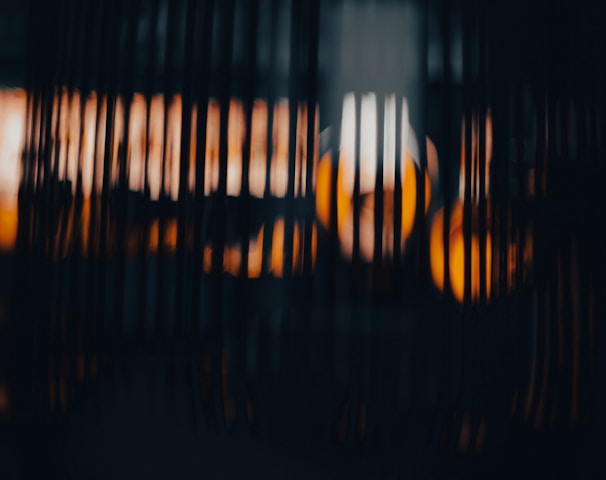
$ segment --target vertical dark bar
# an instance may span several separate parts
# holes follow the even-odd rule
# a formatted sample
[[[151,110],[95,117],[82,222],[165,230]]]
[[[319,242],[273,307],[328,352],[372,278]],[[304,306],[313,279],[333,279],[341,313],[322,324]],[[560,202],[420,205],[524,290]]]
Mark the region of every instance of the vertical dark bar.
[[[220,4],[219,16],[220,24],[220,65],[217,79],[220,83],[219,87],[220,115],[219,162],[219,178],[217,191],[212,207],[212,275],[211,292],[210,345],[212,376],[212,390],[220,393],[222,377],[221,371],[223,340],[223,261],[226,233],[226,214],[228,143],[228,120],[232,80],[232,66],[234,23],[234,0],[227,0]],[[215,393],[215,411],[223,411],[222,406],[216,404],[221,396]]]
[[[181,130],[180,162],[178,208],[177,259],[177,268],[175,310],[175,335],[179,337],[186,333],[185,318],[186,298],[185,291],[186,279],[185,274],[186,252],[186,239],[189,208],[188,203],[189,195],[188,186],[190,155],[190,143],[192,114],[192,90],[193,58],[196,12],[197,1],[193,0],[188,0],[186,10],[185,40],[183,62],[183,80]]]
[[[427,279],[428,252],[426,237],[426,222],[425,205],[427,192],[426,191],[425,176],[427,171],[427,159],[426,136],[428,121],[428,117],[427,113],[428,107],[427,102],[428,76],[428,60],[429,56],[428,49],[429,36],[428,31],[428,19],[429,15],[427,2],[421,2],[420,10],[422,19],[419,38],[421,63],[420,76],[422,88],[422,98],[419,103],[421,106],[418,117],[419,121],[418,138],[419,168],[417,178],[417,198],[415,220],[418,229],[419,249],[419,264],[418,273],[421,280],[418,286],[423,289]]]
[[[353,145],[354,163],[355,167],[354,172],[354,182],[352,198],[353,232],[353,242],[351,263],[352,275],[351,279],[352,283],[350,293],[350,301],[354,301],[356,288],[361,281],[362,275],[360,257],[360,215],[361,211],[360,192],[360,146],[362,133],[361,128],[362,119],[361,112],[362,99],[358,97],[357,91],[354,98],[355,105],[354,109],[355,115],[355,129],[353,141]],[[337,228],[337,235],[339,233]],[[339,226],[337,221],[337,227]]]
[[[487,233],[487,209],[486,174],[488,167],[487,163],[489,160],[486,156],[487,133],[486,128],[486,123],[488,106],[487,101],[487,66],[488,50],[486,38],[486,26],[485,3],[476,1],[476,9],[479,18],[478,25],[478,49],[479,77],[478,94],[479,98],[478,107],[478,139],[479,149],[478,154],[479,194],[478,198],[479,208],[478,230],[479,246],[479,305],[485,305],[487,298],[487,287],[486,272],[488,271],[486,245]]]
[[[306,148],[307,158],[303,160],[306,162],[305,195],[305,210],[304,245],[303,249],[304,261],[303,266],[304,290],[302,300],[305,309],[304,318],[306,322],[303,341],[310,351],[305,350],[305,364],[311,364],[311,354],[312,344],[310,320],[313,290],[312,285],[313,279],[312,274],[314,267],[316,250],[314,242],[315,222],[314,224],[315,196],[313,191],[314,165],[314,160],[316,156],[317,145],[316,130],[319,121],[317,81],[318,70],[319,34],[320,8],[320,0],[312,0],[309,4],[309,27],[307,77],[308,90],[307,95],[307,129]]]
[[[296,166],[299,99],[301,94],[300,69],[301,22],[302,4],[301,0],[290,0],[290,32],[289,83],[288,88],[289,104],[288,175],[288,179],[284,210],[284,238],[282,279],[287,298],[293,293],[295,283],[292,278],[293,272],[293,250],[295,203],[295,174]],[[290,337],[290,320],[291,314],[288,304],[281,302],[281,327],[279,340],[280,346],[280,359],[279,368],[280,376],[284,376],[290,367],[289,361],[292,357]]]
[[[246,381],[246,351],[249,313],[251,298],[250,285],[248,278],[249,234],[251,207],[249,180],[250,162],[253,154],[252,139],[252,119],[257,81],[257,46],[259,6],[257,2],[246,2],[245,9],[247,20],[243,37],[246,43],[246,62],[244,66],[244,76],[247,80],[244,85],[242,97],[245,121],[245,134],[242,151],[243,156],[242,160],[241,197],[243,201],[240,205],[239,235],[241,250],[241,261],[236,295],[239,300],[234,320],[235,332],[235,349],[236,353],[232,378],[232,385],[241,406],[239,414],[236,418],[236,422],[242,423],[246,418],[246,407],[248,396]]]
[[[464,138],[465,157],[464,159],[465,169],[464,173],[465,179],[463,222],[464,250],[464,304],[468,309],[471,305],[472,297],[471,279],[472,275],[471,265],[472,221],[472,161],[473,155],[472,151],[473,145],[472,141],[473,115],[473,89],[472,66],[473,61],[472,50],[472,35],[474,24],[472,17],[472,11],[471,0],[463,0],[463,63],[464,129],[465,133]]]
[[[117,219],[117,267],[116,290],[116,311],[114,329],[115,334],[119,339],[124,335],[125,321],[124,315],[125,309],[125,291],[126,287],[125,280],[127,237],[127,222],[133,220],[127,218],[129,207],[129,182],[128,173],[129,161],[128,154],[131,141],[130,136],[131,107],[134,96],[134,79],[137,67],[136,46],[139,10],[139,0],[131,0],[123,7],[126,18],[122,25],[121,36],[125,36],[125,50],[121,59],[122,65],[120,74],[123,79],[123,83],[120,93],[124,105],[123,116],[124,133],[119,143],[118,160],[118,175],[117,198],[119,207],[116,213]]]
[[[168,130],[169,108],[173,101],[174,87],[174,76],[173,71],[175,67],[173,58],[175,54],[175,38],[177,25],[178,1],[167,1],[168,14],[167,18],[163,84],[164,90],[164,97],[162,147],[161,178],[159,200],[159,216],[157,266],[156,291],[156,316],[155,333],[157,337],[168,333],[166,305],[168,298],[169,289],[166,282],[168,254],[165,243],[165,238],[167,223],[167,216],[171,200],[170,193],[166,188],[166,177],[169,166],[167,160],[168,154]]]
[[[291,0],[291,28],[290,51],[289,86],[289,134],[288,167],[288,181],[286,197],[286,206],[284,228],[284,263],[283,278],[290,284],[288,280],[293,272],[293,253],[292,249],[293,243],[295,194],[295,176],[297,149],[298,116],[300,92],[300,75],[301,23],[302,5],[301,0]]]
[[[272,0],[270,4],[269,60],[269,66],[267,74],[267,105],[268,111],[266,141],[266,160],[264,200],[264,204],[268,203],[272,197],[270,188],[272,172],[272,162],[274,146],[274,139],[273,132],[276,127],[274,123],[274,106],[277,96],[277,83],[275,79],[278,70],[277,65],[278,43],[278,26],[280,7],[284,3],[277,0]],[[264,209],[263,214],[264,235],[262,255],[263,263],[262,278],[266,276],[265,267],[271,254],[271,246],[273,234],[274,218],[270,209]],[[270,364],[270,342],[268,328],[261,326],[259,333],[259,372],[269,372]]]
[[[196,131],[195,203],[194,232],[193,278],[192,313],[192,332],[194,337],[198,339],[200,332],[200,301],[199,297],[202,283],[201,271],[203,259],[203,232],[205,199],[204,194],[206,158],[206,141],[208,106],[210,78],[210,72],[213,32],[214,0],[208,0],[199,11],[202,15],[202,30],[201,47],[196,67],[195,96],[197,108]]]
[[[255,92],[257,81],[256,65],[257,57],[257,30],[258,8],[257,2],[249,2],[246,6],[247,30],[244,37],[247,45],[247,61],[244,68],[246,80],[244,86],[242,100],[244,109],[245,129],[243,148],[241,187],[241,196],[244,200],[239,213],[241,217],[239,235],[242,255],[239,274],[242,278],[246,278],[248,273],[249,229],[250,202],[249,197],[250,193],[249,182],[250,160],[253,153],[252,148],[252,116],[255,99]],[[248,290],[243,284],[243,299],[241,303],[247,306]]]
[[[115,132],[114,125],[116,113],[116,102],[117,92],[115,64],[114,60],[119,47],[118,40],[118,8],[113,1],[107,3],[105,28],[102,32],[102,38],[109,38],[104,67],[105,72],[106,102],[105,135],[104,144],[102,188],[101,197],[100,260],[99,287],[100,322],[98,327],[100,336],[104,337],[104,330],[107,312],[110,301],[113,297],[113,292],[107,289],[107,265],[115,239],[111,238],[111,213],[109,209],[110,205],[111,183],[114,138]],[[105,348],[102,341],[101,349]]]
[[[402,117],[402,99],[396,95],[394,96],[395,106],[395,123],[392,127],[394,132],[395,140],[394,185],[393,198],[393,264],[395,271],[395,287],[396,291],[400,290],[402,283],[402,218],[402,208],[403,168],[406,151],[406,146],[402,146],[401,138],[402,124],[404,120]]]
[[[447,292],[451,291],[450,278],[450,217],[452,205],[452,173],[453,158],[452,154],[454,146],[452,140],[452,113],[453,93],[451,59],[451,32],[452,13],[450,0],[441,0],[442,21],[442,34],[441,43],[443,51],[442,66],[444,75],[442,96],[443,100],[442,138],[444,147],[440,153],[443,159],[440,166],[441,183],[443,194],[443,234],[442,243],[444,247],[443,284],[444,299],[448,298]]]
[[[376,299],[384,294],[383,277],[385,274],[382,267],[383,261],[383,236],[384,214],[384,187],[383,183],[384,167],[383,163],[384,135],[385,124],[384,126],[385,96],[381,94],[377,95],[376,115],[377,134],[376,139],[377,143],[375,148],[377,157],[374,198],[374,244],[372,264],[373,264],[373,295]]]
[[[149,180],[150,136],[151,108],[155,84],[154,80],[156,67],[157,32],[160,4],[160,0],[153,0],[151,7],[151,16],[149,24],[149,38],[147,43],[148,51],[146,70],[146,80],[144,89],[145,99],[145,138],[144,155],[143,198],[144,202],[143,211],[143,216],[145,223],[143,230],[142,243],[140,250],[141,274],[140,279],[141,291],[140,289],[138,332],[142,339],[145,335],[145,327],[147,315],[152,313],[147,311],[147,288],[150,260],[148,254],[148,248],[150,236],[151,212],[150,205],[151,201]]]

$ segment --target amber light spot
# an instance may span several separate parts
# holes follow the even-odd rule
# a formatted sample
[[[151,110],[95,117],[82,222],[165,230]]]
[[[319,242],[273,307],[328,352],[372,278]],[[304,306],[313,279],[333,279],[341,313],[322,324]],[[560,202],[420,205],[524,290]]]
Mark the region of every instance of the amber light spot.
[[[472,151],[470,155],[465,156],[465,122],[463,122],[462,136],[460,180],[459,185],[459,196],[455,199],[450,216],[450,229],[448,235],[448,244],[444,246],[444,211],[441,207],[435,214],[431,222],[430,241],[430,267],[433,280],[439,290],[444,291],[444,269],[445,249],[449,251],[449,277],[451,293],[458,302],[463,302],[466,292],[469,288],[472,302],[479,302],[482,283],[485,287],[486,299],[490,299],[491,291],[493,246],[490,232],[480,233],[480,212],[479,205],[480,192],[479,159],[479,124],[475,116],[472,123]],[[489,220],[491,213],[489,192],[490,167],[492,148],[492,125],[489,111],[485,123],[486,148],[485,157],[486,164],[483,195],[487,202],[486,209],[486,225],[490,224]],[[465,238],[463,225],[464,221],[465,167],[468,156],[471,163],[471,238]],[[485,258],[484,272],[480,267],[480,253],[482,242],[484,242]],[[471,279],[465,279],[465,265],[470,262]],[[470,243],[471,258],[466,258],[466,242]]]
[[[285,236],[285,228],[283,219],[277,219],[274,224],[269,271],[276,277],[282,277],[284,273]],[[292,263],[294,265],[298,264],[299,248],[299,226],[295,223],[293,228]]]
[[[262,267],[262,250],[263,244],[264,228],[261,227],[256,237],[249,239],[248,256],[247,268],[245,275],[249,278],[257,278],[261,275]],[[242,252],[239,244],[225,246],[224,252],[224,264],[223,262],[224,271],[233,276],[240,276],[242,257]],[[209,250],[210,258],[207,265],[206,257],[204,268],[209,274],[212,257],[212,250]]]
[[[17,207],[17,198],[20,176],[20,165],[21,151],[24,139],[26,111],[26,94],[23,89],[16,90],[0,90],[0,220],[0,252],[8,252],[13,250],[16,242],[18,222]]]
[[[336,203],[336,224],[342,255],[347,258],[352,258],[354,237],[353,198],[355,178],[359,176],[360,201],[359,228],[360,259],[369,262],[373,260],[375,233],[375,190],[377,171],[377,123],[377,99],[375,94],[371,93],[362,96],[360,105],[359,130],[355,95],[351,93],[344,96],[343,103],[338,161],[335,166],[330,152],[326,152],[319,163],[316,180],[316,211],[319,222],[325,229],[330,230],[331,218],[331,201]],[[396,167],[398,161],[401,190],[400,251],[404,250],[406,241],[411,235],[415,223],[418,192],[417,183],[422,172],[418,165],[418,148],[415,135],[408,121],[408,105],[405,98],[402,102],[402,123],[400,133],[396,132],[396,98],[393,94],[385,97],[384,137],[382,141],[383,151],[383,188],[384,194],[383,209],[382,250],[383,258],[391,258],[394,254],[395,201]],[[426,145],[431,162],[429,171],[437,175],[437,153],[429,138]],[[425,187],[425,213],[429,209],[432,188],[429,174],[426,170],[424,174]],[[359,138],[359,159],[356,165],[356,137],[357,133]],[[396,142],[399,137],[401,154],[396,154]],[[335,183],[337,191],[332,191]],[[338,175],[334,180],[335,169]]]
[[[450,219],[449,247],[449,278],[453,296],[457,301],[462,302],[464,298],[466,288],[471,288],[471,297],[473,302],[479,300],[480,294],[480,283],[482,276],[480,270],[480,238],[477,218],[472,223],[471,254],[471,281],[467,282],[465,278],[465,265],[466,261],[464,232],[463,231],[463,205],[460,201],[453,206]],[[430,266],[434,283],[442,292],[444,283],[444,246],[443,242],[444,222],[444,212],[441,208],[434,217],[431,228],[430,239]],[[492,245],[491,236],[487,232],[485,240],[486,263],[484,277],[487,298],[490,298],[491,290],[492,266]]]
[[[257,234],[249,239],[248,249],[247,268],[243,273],[247,278],[259,278],[264,270],[273,276],[279,278],[284,277],[285,233],[284,219],[278,217],[273,226],[271,249],[269,258],[264,261],[263,250],[263,241],[265,233],[265,227],[261,226]],[[223,271],[233,276],[240,276],[242,267],[242,250],[240,242],[234,242],[224,246],[223,253]],[[292,271],[296,275],[303,271],[303,262],[307,253],[301,250],[304,238],[305,230],[300,227],[296,220],[293,224]],[[213,249],[210,244],[203,247],[203,271],[209,275],[212,271],[212,259]],[[311,269],[315,268],[317,249],[317,227],[312,225],[311,242],[309,255],[311,255]]]

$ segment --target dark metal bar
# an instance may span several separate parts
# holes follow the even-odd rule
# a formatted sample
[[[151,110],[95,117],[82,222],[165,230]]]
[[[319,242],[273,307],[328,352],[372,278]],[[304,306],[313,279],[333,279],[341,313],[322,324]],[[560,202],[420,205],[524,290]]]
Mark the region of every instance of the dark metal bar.
[[[185,38],[183,64],[183,82],[182,105],[180,151],[180,161],[178,207],[177,259],[177,268],[175,310],[175,333],[177,337],[182,336],[189,327],[184,325],[186,306],[186,286],[190,287],[185,275],[186,259],[186,239],[189,210],[188,206],[189,190],[188,192],[192,111],[192,91],[193,57],[196,15],[196,7],[197,3],[193,0],[187,0],[185,25]]]
[[[217,190],[212,206],[212,262],[211,311],[209,339],[211,356],[211,383],[214,394],[216,412],[224,412],[221,391],[222,376],[221,367],[222,363],[223,335],[223,261],[226,233],[226,215],[228,144],[228,119],[232,84],[231,79],[233,47],[234,19],[234,0],[229,0],[220,4],[219,15],[220,49],[220,68],[218,77],[221,83],[219,87],[220,119],[219,164],[219,178]]]
[[[151,16],[149,25],[148,53],[146,69],[146,80],[144,88],[145,102],[145,141],[144,152],[143,197],[144,201],[143,216],[145,223],[143,228],[139,259],[141,263],[140,285],[139,316],[138,326],[139,334],[143,339],[145,335],[146,317],[152,313],[147,311],[148,289],[147,285],[150,259],[148,253],[148,247],[150,239],[151,211],[150,204],[151,200],[149,180],[151,133],[151,108],[155,84],[154,80],[156,66],[157,30],[160,6],[160,0],[154,0],[151,6]]]
[[[194,231],[193,277],[192,312],[192,333],[196,339],[200,334],[201,309],[199,296],[202,284],[200,271],[203,260],[203,244],[204,238],[202,229],[204,224],[204,208],[206,201],[204,194],[206,160],[206,141],[210,72],[213,32],[214,1],[208,1],[203,8],[198,10],[202,16],[202,27],[200,52],[197,52],[197,64],[195,85],[197,86],[194,92],[197,108],[196,131],[195,204]]]
[[[463,0],[463,77],[464,99],[464,123],[465,169],[464,173],[465,177],[464,205],[463,220],[464,254],[465,261],[464,268],[464,305],[469,308],[472,301],[472,290],[471,286],[472,270],[471,264],[472,246],[472,172],[473,144],[472,140],[473,120],[473,78],[472,33],[474,26],[472,19],[471,0]]]
[[[169,110],[172,103],[175,88],[173,71],[175,67],[173,59],[175,55],[175,40],[177,24],[178,2],[172,1],[167,5],[168,11],[166,29],[163,87],[163,123],[162,144],[161,181],[159,198],[158,241],[156,291],[156,314],[155,335],[161,337],[167,334],[169,326],[165,324],[168,320],[166,304],[168,300],[167,271],[168,254],[165,243],[165,239],[167,228],[167,207],[170,197],[170,190],[167,191],[167,170],[170,166],[167,160],[168,154],[168,132]]]

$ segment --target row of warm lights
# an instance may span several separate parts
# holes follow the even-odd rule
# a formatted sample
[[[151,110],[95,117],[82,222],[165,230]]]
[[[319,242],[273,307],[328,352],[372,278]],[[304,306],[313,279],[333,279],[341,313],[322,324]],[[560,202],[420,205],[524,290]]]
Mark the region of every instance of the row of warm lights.
[[[109,179],[110,186],[117,185],[119,173],[119,147],[128,132],[127,175],[130,191],[142,191],[147,183],[152,200],[157,200],[162,193],[174,200],[178,199],[181,152],[181,133],[183,109],[181,95],[173,95],[166,104],[163,95],[154,95],[149,101],[149,119],[147,119],[147,102],[142,94],[136,93],[132,98],[127,132],[124,124],[125,115],[123,98],[117,97],[112,120],[113,138]],[[107,111],[107,99],[92,92],[82,99],[78,91],[69,92],[65,89],[54,98],[53,113],[53,133],[59,117],[58,138],[52,140],[60,145],[58,158],[53,160],[51,168],[56,168],[58,179],[71,181],[74,192],[79,168],[82,174],[82,192],[85,198],[100,193],[102,188]],[[288,181],[289,107],[287,99],[274,104],[273,117],[270,194],[276,197],[285,197]],[[251,151],[249,181],[249,191],[252,196],[263,197],[265,193],[265,170],[267,158],[267,142],[268,108],[267,101],[258,99],[253,104],[251,127]],[[246,130],[244,109],[241,102],[232,99],[229,106],[228,123],[227,196],[237,196],[241,194],[243,149]],[[217,190],[219,177],[220,107],[216,99],[210,99],[207,109],[204,184],[204,194],[208,195]],[[297,156],[295,175],[295,195],[305,195],[305,185],[300,185],[299,178],[306,174],[306,105],[298,107]],[[191,111],[191,128],[188,183],[185,187],[191,192],[195,191],[196,137],[198,106],[193,104]],[[24,103],[18,107],[25,111]],[[97,122],[97,107],[100,116]]]
[[[361,201],[359,224],[360,260],[372,262],[374,247],[374,195],[377,167],[377,99],[374,93],[362,95],[358,118],[354,94],[346,94],[343,100],[339,155],[336,165],[328,151],[317,166],[314,181],[317,217],[321,225],[329,230],[331,197],[336,199],[336,224],[342,255],[349,260],[353,254],[353,198],[355,174],[358,170]],[[129,121],[128,182],[131,190],[142,191],[147,183],[152,200],[159,198],[161,192],[174,199],[178,198],[182,108],[181,98],[177,94],[165,106],[163,96],[155,96],[150,100],[148,125],[145,98],[136,93],[132,101]],[[80,225],[84,244],[88,243],[91,201],[85,200],[100,192],[102,183],[106,114],[106,101],[102,100],[97,128],[97,96],[93,91],[82,103],[78,93],[63,91],[55,98],[54,118],[59,117],[59,155],[54,166],[60,180],[70,180],[74,189],[79,165],[82,171],[82,185],[85,201],[82,219],[70,219],[70,233]],[[393,257],[395,166],[400,161],[402,193],[400,248],[402,252],[415,224],[418,178],[421,174],[417,140],[409,122],[406,98],[401,103],[401,132],[396,132],[397,101],[394,94],[385,97],[383,127],[383,178],[384,200],[382,248],[384,258]],[[267,193],[275,197],[285,197],[288,181],[289,106],[285,99],[274,105],[270,176],[270,184],[266,187],[267,135],[269,109],[266,100],[256,100],[253,107],[250,131],[251,151],[248,183],[250,195],[261,198]],[[19,178],[19,159],[25,121],[26,97],[23,91],[0,91],[0,133],[3,147],[0,152],[0,221],[2,225],[0,248],[7,250],[14,246],[17,225],[16,200]],[[452,295],[462,302],[465,287],[464,277],[465,253],[463,232],[464,148],[461,157],[460,193],[453,206],[450,219],[449,266]],[[246,130],[244,109],[239,101],[231,100],[228,121],[227,195],[241,195],[243,149]],[[279,218],[273,226],[270,258],[263,263],[263,226],[249,241],[245,273],[255,279],[264,270],[278,277],[283,276],[284,222]],[[472,199],[471,292],[473,301],[478,299],[480,288],[478,184],[478,123],[472,122]],[[217,101],[211,100],[208,105],[204,194],[209,195],[217,189],[219,169],[220,110]],[[431,222],[430,246],[431,274],[437,287],[443,291],[444,276],[443,209],[439,209]],[[295,195],[305,195],[307,119],[305,105],[298,108],[295,183]],[[125,133],[123,101],[118,98],[114,121],[114,143],[111,157],[110,182],[114,186],[118,180],[118,147]],[[176,244],[177,229],[174,219],[169,219],[163,238],[159,238],[157,219],[150,226],[148,252],[156,251],[161,240],[169,252]],[[425,214],[430,206],[432,184],[437,184],[437,153],[431,141],[427,139],[428,172],[424,172],[425,182]],[[237,243],[224,247],[223,270],[237,276],[242,269],[241,246]],[[487,216],[491,215],[489,197],[489,169],[492,150],[492,126],[488,115],[486,126],[486,165],[485,192],[488,201]],[[486,254],[485,281],[487,298],[491,293],[493,246],[489,232],[485,238]],[[293,234],[293,271],[300,271],[302,263],[301,233],[295,222]],[[193,193],[195,187],[196,136],[192,134],[190,144],[188,190]],[[205,245],[203,270],[211,272],[212,247]],[[510,269],[515,271],[516,241],[507,246]],[[312,264],[315,263],[317,235],[315,227],[312,232]],[[191,120],[192,133],[196,131],[197,109],[194,105]],[[137,250],[139,234],[133,236],[129,250]],[[331,191],[332,177],[336,173],[336,192]],[[398,135],[402,154],[396,160]],[[96,167],[98,172],[93,186],[93,171]],[[161,142],[166,128],[166,146]],[[79,138],[82,117],[83,139]],[[95,139],[97,144],[97,159],[95,163]],[[167,162],[162,162],[164,148]],[[77,144],[82,147],[79,159]],[[356,150],[360,154],[356,166]],[[525,261],[531,253],[524,252]],[[356,131],[360,133],[356,146]]]
[[[521,271],[524,282],[527,278],[532,256],[532,231],[512,232],[510,212],[506,213],[508,237],[506,245],[493,245],[490,232],[480,233],[480,161],[479,148],[480,126],[476,117],[472,122],[471,151],[466,155],[463,128],[461,139],[461,162],[458,193],[450,213],[448,244],[444,246],[444,208],[439,208],[430,221],[430,269],[434,283],[439,290],[444,291],[445,248],[448,248],[450,292],[457,301],[462,302],[466,289],[470,290],[471,298],[474,303],[480,299],[481,285],[483,281],[487,300],[493,295],[493,275],[499,275],[498,265],[493,266],[493,256],[503,248],[507,252],[506,283],[508,293],[516,286],[517,272]],[[335,165],[329,152],[322,157],[317,172],[316,206],[318,219],[326,229],[330,229],[331,217],[330,203],[333,198],[336,203],[336,225],[342,254],[349,260],[353,254],[353,195],[356,169],[359,176],[359,187],[361,206],[359,214],[359,253],[361,262],[373,261],[375,234],[374,205],[377,159],[377,99],[375,94],[369,93],[361,96],[359,116],[356,111],[356,99],[353,93],[344,96],[341,124],[340,146],[336,170],[336,193],[331,191]],[[408,106],[404,97],[401,108],[400,156],[396,159],[396,99],[394,95],[385,96],[383,127],[383,186],[384,194],[382,258],[392,258],[394,251],[394,193],[396,160],[402,176],[400,251],[404,251],[406,242],[414,226],[418,196],[417,183],[421,174],[417,140],[408,120]],[[466,251],[463,227],[466,159],[470,162],[471,184],[471,239],[470,280],[465,280]],[[488,111],[484,128],[485,144],[484,197],[486,201],[486,227],[490,227],[492,212],[490,196],[490,168],[492,152],[492,120]],[[431,186],[438,184],[438,167],[437,152],[431,140],[427,138],[427,169],[424,173],[425,181],[425,215],[428,211],[431,200]],[[481,241],[485,248],[485,264],[482,269],[480,259]],[[518,251],[522,248],[521,235],[525,237],[521,265],[518,264]],[[356,145],[356,132],[359,132],[359,144]],[[356,166],[356,151],[360,157]],[[360,118],[359,128],[355,122]]]

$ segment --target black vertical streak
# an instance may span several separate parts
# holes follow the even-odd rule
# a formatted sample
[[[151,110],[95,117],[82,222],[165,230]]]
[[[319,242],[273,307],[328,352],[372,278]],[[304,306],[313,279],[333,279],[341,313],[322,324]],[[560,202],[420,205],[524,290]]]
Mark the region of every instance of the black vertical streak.
[[[178,338],[185,333],[185,329],[190,330],[184,325],[185,315],[184,309],[186,305],[185,286],[186,238],[188,222],[189,174],[191,125],[192,117],[192,87],[193,57],[196,11],[196,1],[188,0],[186,11],[185,42],[183,62],[183,81],[181,130],[178,213],[176,291],[175,308],[175,334]]]
[[[201,273],[203,258],[203,232],[205,199],[204,195],[206,156],[206,141],[210,72],[213,32],[212,32],[214,9],[214,1],[208,1],[199,11],[202,15],[202,27],[201,50],[197,59],[196,80],[197,87],[194,91],[197,108],[196,131],[195,199],[193,274],[192,315],[192,333],[195,339],[200,336],[200,314],[201,306],[199,297],[202,283]]]
[[[219,87],[220,118],[219,165],[219,181],[212,208],[213,217],[211,221],[212,237],[212,264],[211,311],[209,339],[210,344],[212,376],[211,383],[214,394],[216,411],[223,412],[223,408],[216,404],[222,398],[221,389],[222,375],[221,371],[223,340],[223,261],[226,233],[227,166],[228,156],[228,121],[231,91],[231,87],[234,23],[234,0],[227,0],[221,4],[219,13],[221,42],[220,51],[220,69],[218,73],[218,79],[221,83]]]
[[[150,239],[151,211],[150,205],[151,201],[149,179],[149,165],[151,138],[150,139],[151,108],[155,84],[154,80],[156,64],[157,29],[160,5],[160,0],[153,0],[151,8],[151,16],[149,24],[148,55],[146,69],[146,79],[144,91],[145,97],[145,131],[143,187],[142,197],[144,201],[143,216],[145,223],[142,236],[142,245],[140,246],[139,259],[141,263],[139,313],[138,331],[141,338],[145,336],[146,321],[147,315],[151,315],[151,312],[147,312],[148,286],[147,288],[150,257],[147,252]]]
[[[374,246],[372,262],[373,268],[373,297],[376,299],[380,298],[384,292],[385,286],[382,281],[385,274],[382,268],[383,244],[384,206],[384,190],[383,180],[384,170],[383,161],[384,136],[383,133],[385,128],[384,121],[384,111],[385,99],[384,95],[378,95],[376,99],[376,118],[377,132],[375,149],[376,153],[376,163],[374,197]]]
[[[249,320],[248,309],[252,298],[250,290],[250,285],[247,280],[248,272],[249,239],[250,215],[251,214],[249,180],[250,162],[253,155],[252,138],[252,115],[255,102],[255,91],[257,83],[257,42],[258,6],[257,2],[251,2],[247,7],[246,11],[248,22],[247,31],[244,37],[247,44],[247,65],[245,65],[245,78],[247,79],[243,93],[243,102],[245,121],[245,135],[243,148],[241,188],[241,196],[244,200],[239,211],[240,217],[240,230],[239,234],[241,250],[240,279],[236,295],[239,299],[239,304],[236,310],[235,326],[236,356],[234,380],[236,394],[242,407],[246,406],[248,395],[245,385],[246,365],[246,344]],[[246,413],[245,408],[241,408],[241,416],[245,417]],[[243,422],[239,415],[235,421]]]
[[[174,47],[177,23],[177,1],[171,1],[164,5],[168,8],[164,65],[163,118],[162,151],[159,200],[158,239],[156,291],[156,312],[155,335],[159,337],[167,334],[169,329],[166,308],[169,289],[166,282],[168,255],[166,243],[167,211],[171,196],[170,187],[166,185],[167,170],[171,168],[167,160],[170,150],[168,143],[169,120],[168,116],[170,107],[173,101],[174,87],[173,63]]]
[[[471,304],[472,296],[471,280],[472,276],[471,264],[472,240],[472,171],[473,145],[472,140],[473,118],[473,81],[472,74],[473,70],[472,39],[472,33],[474,26],[472,19],[471,0],[463,0],[464,17],[463,38],[463,71],[464,105],[464,128],[465,172],[464,210],[463,217],[464,255],[465,262],[464,269],[464,305],[469,308]]]

